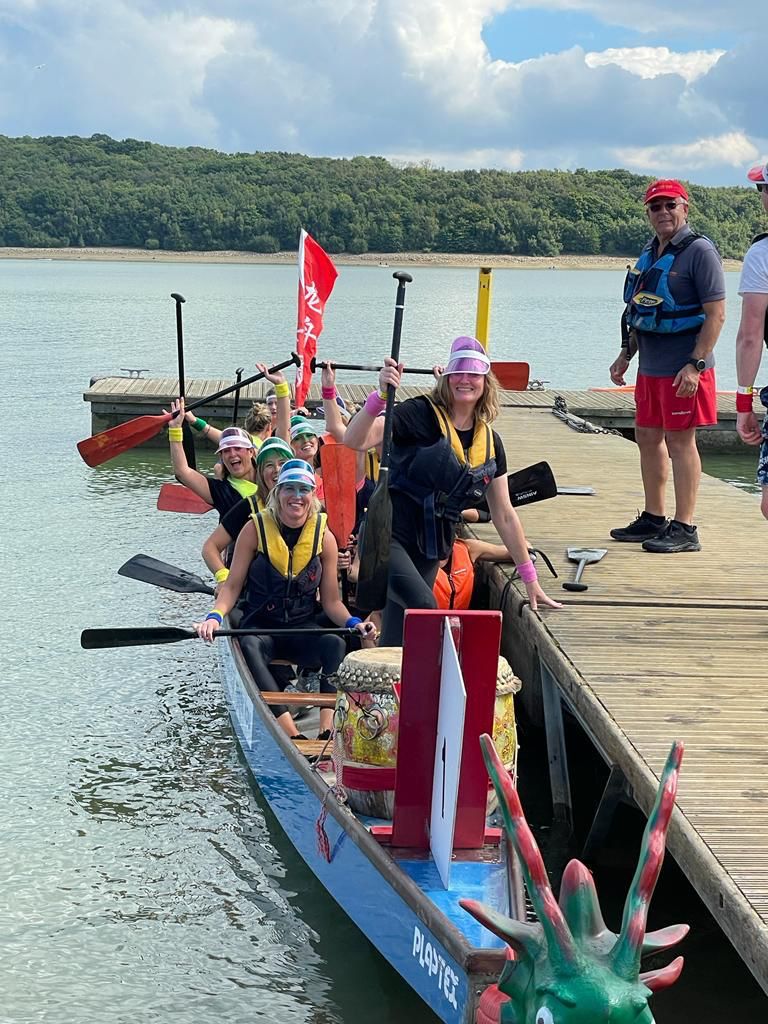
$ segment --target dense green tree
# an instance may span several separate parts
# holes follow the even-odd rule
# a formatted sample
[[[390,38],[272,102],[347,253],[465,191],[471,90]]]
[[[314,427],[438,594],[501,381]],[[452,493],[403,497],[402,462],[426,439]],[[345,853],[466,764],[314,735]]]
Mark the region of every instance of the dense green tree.
[[[650,232],[640,201],[649,179],[621,169],[597,171],[444,171],[425,161],[400,167],[380,157],[314,158],[281,152],[225,154],[196,147],[178,149],[133,139],[115,140],[101,133],[90,137],[0,138],[0,246],[118,246],[173,250],[237,250],[270,252],[295,249],[302,226],[331,252],[449,251],[484,254],[515,253],[552,257],[561,253],[636,256]],[[761,209],[748,189],[691,187],[691,224],[714,240],[725,257],[741,257],[761,225]]]

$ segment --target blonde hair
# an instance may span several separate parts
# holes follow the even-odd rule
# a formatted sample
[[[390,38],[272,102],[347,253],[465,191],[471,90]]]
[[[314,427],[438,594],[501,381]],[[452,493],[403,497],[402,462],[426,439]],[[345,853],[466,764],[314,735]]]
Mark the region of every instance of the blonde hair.
[[[269,494],[265,502],[267,510],[279,526],[282,522],[279,513],[278,491],[281,485],[276,484]],[[321,504],[314,492],[310,501],[310,506],[308,514],[308,518],[321,510]]]
[[[272,420],[272,416],[268,406],[262,403],[254,403],[251,409],[247,415],[244,424],[244,429],[251,434],[260,434],[267,426],[271,425]]]
[[[499,414],[500,409],[499,400],[499,382],[491,370],[488,374],[484,375],[485,382],[483,392],[475,408],[475,415],[482,423],[492,424]],[[450,387],[449,375],[442,375],[437,381],[435,386],[429,396],[434,404],[446,410],[450,416],[452,412],[452,397]]]
[[[264,505],[267,505],[269,496],[271,492],[266,483],[263,473],[265,467],[273,461],[278,461],[280,465],[290,458],[287,454],[280,455],[276,453],[275,454],[265,458],[263,462],[259,462],[258,459],[253,460],[257,471],[255,473],[258,496]]]

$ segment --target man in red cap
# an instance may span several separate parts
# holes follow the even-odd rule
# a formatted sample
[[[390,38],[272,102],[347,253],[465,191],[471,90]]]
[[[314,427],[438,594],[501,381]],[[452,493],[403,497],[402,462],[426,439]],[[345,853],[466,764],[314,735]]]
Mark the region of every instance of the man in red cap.
[[[753,411],[754,382],[760,366],[764,338],[768,344],[768,232],[756,236],[745,256],[739,286],[739,293],[742,297],[741,318],[736,341],[736,364],[738,385],[736,401],[737,413],[737,430],[742,440],[751,445],[761,444],[756,480],[762,487],[762,513],[768,519],[768,415],[764,420],[761,428]],[[764,210],[768,215],[768,163],[751,168],[747,178],[756,184]],[[768,408],[768,387],[760,390],[760,401]]]
[[[716,424],[717,416],[713,350],[725,319],[725,282],[721,259],[714,244],[688,227],[688,192],[678,180],[662,179],[649,185],[643,202],[654,236],[645,246],[635,267],[628,272],[624,290],[626,341],[609,371],[613,384],[622,385],[635,345],[640,356],[635,391],[635,436],[639,447],[645,502],[644,510],[626,527],[611,530],[611,537],[616,541],[641,543],[645,552],[672,553],[702,549],[694,522],[695,503],[701,474],[701,464],[696,443],[696,427]],[[675,499],[675,516],[669,521],[665,514],[665,493],[671,459]]]

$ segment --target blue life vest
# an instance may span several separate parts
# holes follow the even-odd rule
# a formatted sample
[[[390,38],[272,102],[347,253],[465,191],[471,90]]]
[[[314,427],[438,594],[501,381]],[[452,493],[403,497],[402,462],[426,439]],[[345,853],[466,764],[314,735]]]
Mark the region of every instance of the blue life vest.
[[[321,553],[327,520],[325,513],[310,514],[294,547],[289,549],[273,516],[268,512],[258,514],[254,517],[259,543],[259,551],[251,563],[246,582],[244,614],[240,624],[244,628],[264,624],[279,626],[300,624],[312,618],[315,611],[315,598],[322,574]]]
[[[642,332],[661,334],[697,334],[706,319],[701,303],[695,306],[680,306],[675,300],[669,287],[669,276],[676,257],[694,241],[704,236],[691,232],[676,245],[668,245],[661,256],[654,261],[652,253],[653,242],[649,242],[643,250],[634,268],[627,273],[624,288],[624,300],[627,304],[626,319],[629,327]]]
[[[477,505],[483,497],[496,471],[495,451],[492,430],[486,423],[476,420],[472,445],[468,451],[463,450],[455,428],[444,410],[430,401],[442,435],[432,446],[393,446],[390,461],[390,490],[404,494],[421,506],[423,513],[423,537],[419,536],[419,546],[427,559],[439,559],[448,556],[438,538],[438,518],[458,523],[463,509]]]

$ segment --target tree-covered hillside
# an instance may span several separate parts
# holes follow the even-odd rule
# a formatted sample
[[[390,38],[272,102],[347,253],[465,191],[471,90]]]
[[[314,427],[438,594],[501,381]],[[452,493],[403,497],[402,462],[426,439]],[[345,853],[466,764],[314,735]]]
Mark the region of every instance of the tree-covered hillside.
[[[303,225],[330,253],[424,251],[551,256],[562,254],[637,254],[649,232],[641,201],[648,179],[625,171],[446,171],[427,166],[396,167],[381,157],[315,158],[286,153],[225,154],[198,148],[178,149],[135,140],[116,141],[102,134],[90,137],[0,138],[0,246],[112,246],[175,250],[239,250],[265,252],[296,249],[299,230]],[[761,224],[761,207],[747,188],[707,188],[691,185],[691,225],[714,239],[724,256],[740,258]]]

